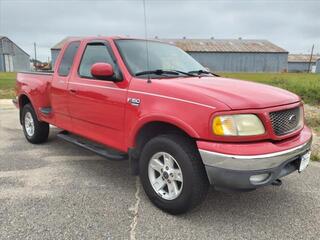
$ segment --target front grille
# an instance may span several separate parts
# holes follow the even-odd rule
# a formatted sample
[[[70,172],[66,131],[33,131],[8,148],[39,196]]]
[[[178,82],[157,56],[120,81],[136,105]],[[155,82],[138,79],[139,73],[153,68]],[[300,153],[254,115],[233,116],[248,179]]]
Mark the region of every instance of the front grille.
[[[297,108],[288,109],[269,113],[273,129],[275,134],[279,136],[287,134],[296,130],[300,127],[301,116],[300,111],[300,107],[295,107]]]

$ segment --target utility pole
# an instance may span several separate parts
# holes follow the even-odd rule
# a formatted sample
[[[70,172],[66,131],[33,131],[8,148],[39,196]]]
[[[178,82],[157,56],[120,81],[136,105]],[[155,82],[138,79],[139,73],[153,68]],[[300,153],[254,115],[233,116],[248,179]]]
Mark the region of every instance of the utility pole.
[[[36,42],[34,42],[34,65],[36,72],[37,70],[37,57],[36,46]]]
[[[313,43],[310,57],[308,68],[308,71],[310,74],[311,70],[311,65],[313,54],[314,49],[314,45]]]

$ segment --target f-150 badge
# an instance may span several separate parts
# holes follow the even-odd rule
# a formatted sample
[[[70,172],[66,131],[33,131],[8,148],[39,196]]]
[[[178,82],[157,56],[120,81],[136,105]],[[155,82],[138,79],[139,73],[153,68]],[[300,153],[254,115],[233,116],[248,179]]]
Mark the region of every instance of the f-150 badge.
[[[132,105],[135,106],[139,106],[141,102],[141,100],[137,98],[128,98],[128,102]]]

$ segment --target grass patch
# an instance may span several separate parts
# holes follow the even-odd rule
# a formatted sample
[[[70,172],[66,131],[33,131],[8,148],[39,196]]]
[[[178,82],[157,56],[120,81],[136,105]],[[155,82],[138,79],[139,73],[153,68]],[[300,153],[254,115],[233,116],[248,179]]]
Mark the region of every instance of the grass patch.
[[[3,99],[14,98],[15,94],[15,90],[14,89],[15,87],[16,73],[8,72],[0,72],[0,99]]]
[[[316,133],[320,135],[320,116],[308,116],[306,119],[306,121],[307,125],[313,129]]]
[[[320,74],[304,73],[220,73],[221,76],[226,77],[239,79],[252,81],[267,84],[285,89],[297,94],[302,98],[305,103],[312,105],[320,105]]]
[[[320,161],[320,156],[316,154],[311,154],[311,160],[314,161]]]

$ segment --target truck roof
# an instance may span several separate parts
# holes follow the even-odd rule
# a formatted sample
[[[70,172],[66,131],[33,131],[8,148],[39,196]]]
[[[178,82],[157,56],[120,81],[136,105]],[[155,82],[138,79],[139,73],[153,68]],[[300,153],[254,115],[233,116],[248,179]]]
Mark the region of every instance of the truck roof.
[[[72,37],[67,37],[62,40],[51,48],[51,50],[60,50],[65,44],[70,42],[72,41],[81,40],[79,41],[86,40],[98,40],[98,39],[102,40],[127,39],[141,39],[142,41],[142,38],[137,38],[125,36],[94,36],[82,37],[70,36]]]

